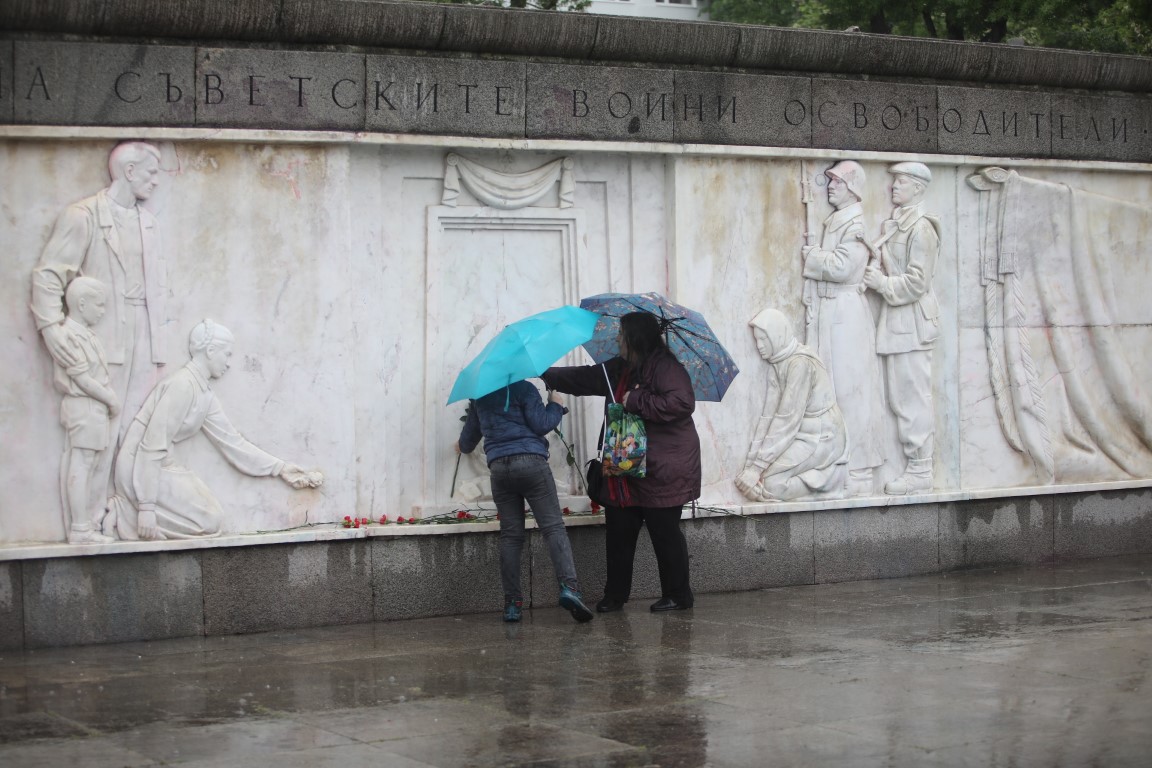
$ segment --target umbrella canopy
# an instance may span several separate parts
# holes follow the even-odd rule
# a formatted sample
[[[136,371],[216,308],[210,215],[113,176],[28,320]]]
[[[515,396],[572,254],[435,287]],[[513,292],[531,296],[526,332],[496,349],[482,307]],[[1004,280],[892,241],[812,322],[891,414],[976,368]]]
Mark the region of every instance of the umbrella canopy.
[[[602,363],[619,355],[618,336],[621,316],[641,310],[659,318],[665,330],[665,340],[670,350],[684,366],[691,379],[696,400],[719,402],[740,370],[700,313],[677,304],[656,293],[632,294],[608,293],[581,299],[580,306],[600,315],[593,337],[583,345],[595,362]]]
[[[461,400],[480,397],[520,380],[540,375],[566,353],[589,340],[599,319],[598,314],[573,306],[564,306],[530,316],[506,326],[484,348],[458,375],[448,400],[448,404]]]

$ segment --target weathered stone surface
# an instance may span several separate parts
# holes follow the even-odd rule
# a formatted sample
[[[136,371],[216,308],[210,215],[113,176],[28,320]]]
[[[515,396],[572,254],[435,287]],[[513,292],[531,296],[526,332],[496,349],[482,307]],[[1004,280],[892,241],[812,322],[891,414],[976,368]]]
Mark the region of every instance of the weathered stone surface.
[[[372,586],[369,546],[364,540],[210,550],[203,553],[204,587],[204,633],[210,635],[230,634],[300,627],[358,623],[372,620]]]
[[[803,512],[750,517],[727,517],[684,522],[692,566],[692,582],[694,590],[699,593],[734,591],[813,583],[813,513]]]
[[[37,124],[154,126],[189,125],[195,120],[194,49],[188,47],[44,42],[17,42],[14,47],[13,92],[20,94],[13,107],[15,122]]]
[[[940,517],[940,557],[942,569],[964,568],[1012,564],[1032,564],[1050,560],[1053,555],[1053,500],[1048,495],[1000,500],[979,501],[942,505]]]
[[[193,552],[163,552],[151,554],[68,558],[28,561],[23,564],[23,589],[25,646],[29,648],[169,638],[201,634],[203,602],[200,555]]]
[[[1130,491],[1117,491],[1094,494],[1059,495],[1055,497],[1055,539],[1054,550],[1057,557],[1091,557],[1152,552],[1152,493],[1145,489]]]
[[[675,137],[678,142],[800,147],[810,146],[811,141],[811,124],[809,117],[811,98],[811,80],[806,78],[740,75],[697,72],[677,72],[675,78],[674,108],[676,117]]]
[[[1152,92],[1152,59],[1055,50],[854,33],[650,20],[635,21],[603,16],[403,2],[333,2],[329,0],[187,0],[162,4],[146,0],[6,0],[0,7],[0,29],[58,34],[139,36],[186,40],[203,39],[295,42],[469,51],[497,54],[561,56],[582,59],[645,61],[655,64],[710,63],[755,69],[869,75],[901,74],[914,78],[1140,92]],[[639,33],[623,31],[635,25]]]
[[[929,86],[894,83],[815,79],[812,84],[812,142],[815,147],[919,153],[937,152],[936,88]]]
[[[525,100],[525,63],[488,61],[479,66],[477,61],[419,57],[367,56],[368,99],[366,105],[366,130],[499,137],[523,137]]]
[[[365,111],[364,57],[356,54],[230,49],[199,49],[197,56],[197,124],[207,126],[265,128],[356,130],[363,128]]]
[[[663,71],[600,67],[529,64],[527,70],[527,104],[526,135],[530,138],[558,138],[645,141],[671,141],[673,137],[674,113],[672,100],[674,89],[673,73]]]
[[[1052,156],[1085,159],[1094,159],[1145,163],[1152,162],[1152,99],[1080,95],[1054,94],[1051,99],[1052,143]]]
[[[24,645],[24,631],[21,563],[16,561],[0,563],[0,651],[22,649]]]
[[[13,87],[14,53],[14,46],[12,42],[0,40],[0,124],[12,122],[14,110]]]
[[[940,506],[933,504],[894,507],[855,509],[814,513],[815,565],[815,583],[895,577],[933,572],[939,570],[938,518]]]
[[[374,619],[378,621],[460,613],[499,612],[503,605],[496,532],[444,536],[380,538],[371,540],[373,566],[372,573]],[[526,595],[530,584],[530,547],[525,545],[522,559],[522,585]]]
[[[1050,157],[1052,152],[1050,112],[1051,100],[1047,93],[983,89],[940,87],[938,91],[939,107],[938,139],[940,152],[967,154],[998,155],[1008,157]]]
[[[106,0],[3,0],[0,4],[0,29],[20,31],[95,33],[105,12]]]
[[[466,5],[446,6],[442,33],[436,47],[444,51],[499,52],[506,54],[590,59],[601,17],[590,15],[524,10],[514,10]]]
[[[720,24],[701,24],[697,22],[667,21],[654,27],[647,19],[606,15],[597,17],[598,23],[594,50],[590,58],[606,61],[656,61],[664,63],[713,66],[731,66],[740,43],[742,27],[736,25]]]
[[[259,41],[272,41],[280,38],[280,16],[283,0],[185,0],[178,2],[154,2],[150,0],[115,0],[99,4],[104,7],[95,33],[113,36],[163,37],[189,39],[241,39]]]
[[[415,49],[435,49],[440,42],[447,6],[435,3],[415,2],[379,2],[368,0],[361,2],[317,2],[313,0],[280,0],[280,12],[279,39],[286,42],[323,42],[380,47]]]

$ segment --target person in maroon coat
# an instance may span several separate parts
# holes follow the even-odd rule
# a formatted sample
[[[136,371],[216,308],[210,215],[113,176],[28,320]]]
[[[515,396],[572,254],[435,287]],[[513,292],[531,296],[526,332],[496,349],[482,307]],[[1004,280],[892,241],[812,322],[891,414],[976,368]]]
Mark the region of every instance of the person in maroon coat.
[[[659,319],[647,312],[635,312],[620,318],[620,355],[601,365],[549,368],[542,377],[549,389],[578,396],[602,396],[610,403],[609,381],[617,401],[644,420],[647,436],[646,477],[625,477],[620,506],[605,506],[607,579],[603,598],[595,605],[598,612],[620,611],[630,597],[635,550],[641,526],[647,526],[657,561],[661,585],[661,598],[650,606],[651,611],[689,610],[695,600],[690,586],[687,542],[679,524],[684,505],[700,496],[701,468],[699,439],[692,417],[696,402],[688,372],[666,347]]]

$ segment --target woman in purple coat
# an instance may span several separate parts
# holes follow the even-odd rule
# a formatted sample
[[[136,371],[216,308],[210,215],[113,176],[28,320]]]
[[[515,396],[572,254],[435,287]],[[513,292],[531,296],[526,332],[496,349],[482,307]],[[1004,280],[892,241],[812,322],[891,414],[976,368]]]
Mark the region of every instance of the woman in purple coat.
[[[551,368],[541,376],[550,389],[578,396],[602,396],[610,403],[609,381],[617,402],[644,420],[647,436],[646,477],[626,477],[618,506],[605,506],[607,581],[602,599],[595,605],[598,612],[620,611],[630,597],[635,549],[641,526],[646,526],[655,552],[661,584],[661,598],[649,607],[653,612],[690,609],[695,601],[690,585],[687,543],[679,523],[684,505],[700,496],[701,470],[699,438],[692,419],[696,401],[687,371],[665,345],[660,320],[648,312],[635,312],[621,317],[619,343],[621,355],[601,365]]]

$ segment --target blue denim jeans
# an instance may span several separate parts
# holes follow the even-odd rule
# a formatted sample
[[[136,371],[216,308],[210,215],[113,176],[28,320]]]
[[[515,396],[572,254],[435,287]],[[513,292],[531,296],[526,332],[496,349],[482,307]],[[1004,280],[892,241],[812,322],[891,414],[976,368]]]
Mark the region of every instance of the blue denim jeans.
[[[490,464],[492,493],[500,521],[499,550],[503,591],[506,598],[521,599],[521,554],[525,537],[525,501],[529,505],[545,541],[557,580],[575,591],[579,590],[572,553],[557,495],[555,481],[547,460],[542,456],[531,454],[520,454],[494,459]]]

